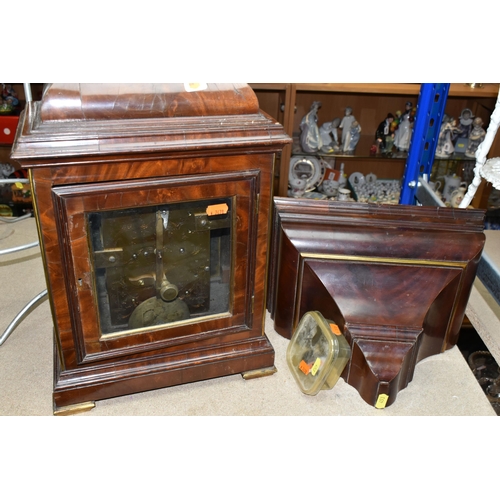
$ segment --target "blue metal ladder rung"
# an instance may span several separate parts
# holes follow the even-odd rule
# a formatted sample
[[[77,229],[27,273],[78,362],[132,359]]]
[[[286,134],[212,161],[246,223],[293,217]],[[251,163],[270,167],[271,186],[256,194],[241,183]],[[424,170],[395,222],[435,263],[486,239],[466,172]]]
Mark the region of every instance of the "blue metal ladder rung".
[[[440,128],[443,117],[450,85],[449,83],[423,83],[421,87],[417,105],[417,109],[410,147],[404,173],[399,204],[414,205],[418,184],[418,177],[422,176],[428,179],[431,172],[439,136]]]

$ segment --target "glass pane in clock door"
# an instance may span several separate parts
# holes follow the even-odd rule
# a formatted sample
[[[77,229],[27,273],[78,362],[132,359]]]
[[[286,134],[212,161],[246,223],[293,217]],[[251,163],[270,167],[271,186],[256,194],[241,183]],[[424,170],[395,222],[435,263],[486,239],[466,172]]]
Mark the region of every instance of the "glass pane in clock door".
[[[204,200],[86,213],[88,230],[101,334],[117,334],[162,326],[177,325],[181,322],[198,321],[202,318],[217,315],[228,315],[231,310],[231,298],[233,239],[233,199],[229,198]]]

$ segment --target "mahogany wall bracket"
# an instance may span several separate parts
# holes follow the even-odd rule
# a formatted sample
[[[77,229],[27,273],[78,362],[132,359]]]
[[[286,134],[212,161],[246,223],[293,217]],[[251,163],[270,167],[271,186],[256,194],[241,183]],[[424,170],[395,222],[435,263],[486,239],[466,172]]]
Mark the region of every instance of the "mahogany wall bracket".
[[[277,333],[289,339],[302,315],[309,310],[317,310],[340,326],[351,346],[351,358],[342,375],[346,382],[355,387],[368,404],[375,406],[383,400],[386,407],[394,402],[399,391],[405,388],[412,379],[416,364],[426,357],[445,351],[456,344],[468,299],[484,244],[483,211],[447,208],[300,200],[285,198],[275,198],[268,295],[268,305]]]

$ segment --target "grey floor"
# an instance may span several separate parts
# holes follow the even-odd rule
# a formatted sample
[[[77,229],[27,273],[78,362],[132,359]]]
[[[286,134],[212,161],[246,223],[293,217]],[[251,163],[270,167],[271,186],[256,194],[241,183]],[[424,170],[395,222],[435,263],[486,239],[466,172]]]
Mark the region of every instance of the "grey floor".
[[[410,416],[431,415],[496,416],[459,350],[455,347],[447,352],[423,360],[417,365],[413,380],[406,389],[400,392],[394,404],[382,410],[375,409],[362,400],[356,390],[340,379],[334,389],[322,391],[316,396],[308,396],[301,393],[286,364],[286,349],[289,342],[275,332],[270,318],[266,317],[265,330],[276,352],[276,375],[245,381],[240,374],[96,402],[96,407],[80,416],[279,416]],[[49,304],[46,300],[25,319],[0,348],[0,416],[49,416],[53,415],[52,398],[53,361],[52,356],[52,322]],[[16,253],[0,256],[0,281],[1,285],[0,306],[0,332],[3,332],[14,316],[24,307],[26,303],[46,287],[42,262],[38,247]],[[0,249],[24,244],[37,239],[35,222],[33,218],[13,224],[0,223]]]

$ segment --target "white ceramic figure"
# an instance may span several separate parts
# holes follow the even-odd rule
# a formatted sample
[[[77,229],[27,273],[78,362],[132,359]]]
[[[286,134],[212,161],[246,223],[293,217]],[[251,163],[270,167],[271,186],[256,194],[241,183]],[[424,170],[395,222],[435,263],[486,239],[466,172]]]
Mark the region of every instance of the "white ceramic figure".
[[[471,110],[467,108],[462,110],[456,130],[453,135],[453,141],[455,145],[458,139],[468,138],[470,134],[473,127],[473,122],[474,118],[473,114]]]
[[[334,141],[332,133],[333,129],[333,122],[326,122],[320,126],[319,131],[320,136],[322,141],[322,145],[321,150],[328,153],[334,151]]]
[[[361,127],[357,121],[355,120],[352,124],[350,128],[350,134],[349,143],[346,151],[350,152],[354,151],[360,138],[361,128]]]
[[[341,122],[341,119],[337,117],[331,122],[332,124],[332,134],[334,146],[334,149],[339,149],[339,145],[338,130],[339,127]]]
[[[290,189],[288,193],[290,197],[299,198],[305,193],[306,189],[307,181],[305,178],[296,177],[289,179]]]
[[[466,188],[465,186],[462,186],[457,189],[456,189],[451,193],[450,200],[451,207],[458,208],[464,197],[465,196]]]
[[[436,158],[446,158],[453,154],[455,150],[452,139],[457,130],[457,123],[456,119],[448,117],[445,115],[442,122],[435,154]]]
[[[321,105],[321,101],[314,101],[309,111],[303,118],[300,124],[300,139],[302,150],[306,152],[313,153],[319,151],[323,145],[319,130],[317,123],[318,120],[317,113]]]
[[[408,151],[409,149],[412,131],[412,127],[410,121],[410,113],[402,114],[402,119],[395,134],[394,144],[398,150],[403,151]]]
[[[476,117],[473,121],[473,127],[470,134],[465,156],[470,157],[475,157],[476,153],[479,146],[485,139],[486,133],[482,126],[483,122],[480,117]]]
[[[345,115],[342,120],[339,126],[342,130],[342,136],[341,140],[342,142],[341,147],[342,151],[348,151],[349,149],[350,138],[351,134],[350,133],[351,127],[354,121],[356,121],[355,117],[352,114],[352,108],[348,107],[345,110]]]
[[[405,103],[405,110],[401,116],[400,117],[400,122],[402,121],[405,115],[408,115],[409,119],[411,116],[411,112],[413,107],[413,103],[410,101],[409,101]]]

